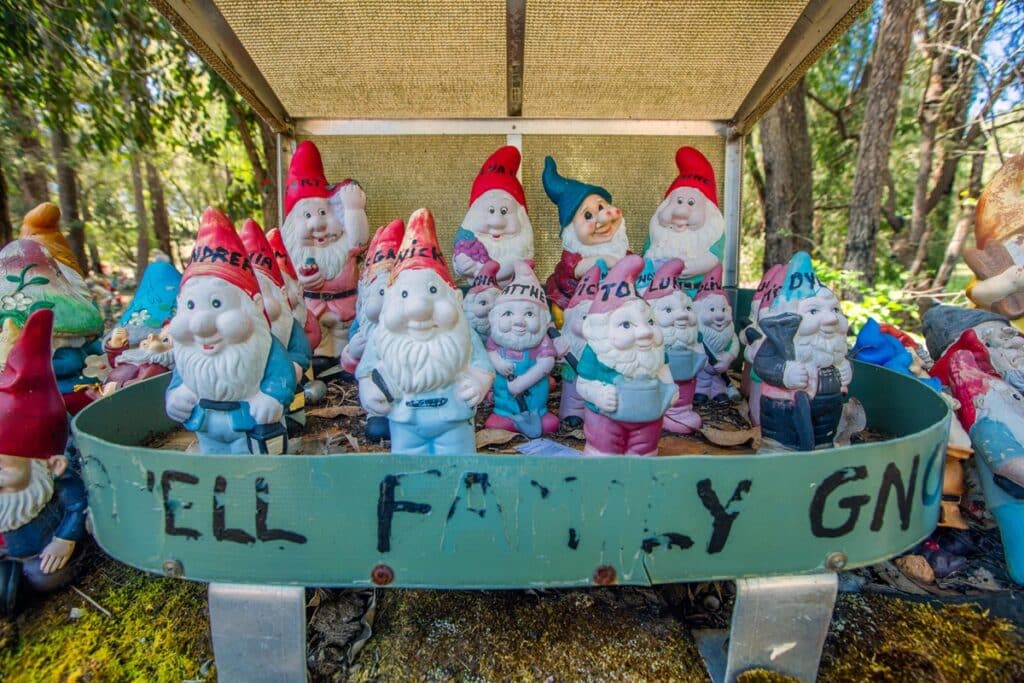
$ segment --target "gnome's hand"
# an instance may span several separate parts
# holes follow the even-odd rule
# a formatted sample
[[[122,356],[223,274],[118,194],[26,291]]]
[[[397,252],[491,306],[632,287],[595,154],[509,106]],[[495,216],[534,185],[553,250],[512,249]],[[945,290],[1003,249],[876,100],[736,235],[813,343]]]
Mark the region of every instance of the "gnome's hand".
[[[803,389],[807,387],[810,379],[809,374],[805,365],[801,363],[792,361],[786,361],[783,374],[783,383],[785,388],[790,389]]]
[[[453,264],[457,273],[465,277],[470,278],[476,277],[483,264],[482,262],[474,260],[471,256],[466,253],[459,253],[454,256]]]
[[[281,418],[283,414],[283,407],[281,403],[271,396],[262,392],[258,392],[246,400],[249,405],[249,412],[254,421],[258,424],[268,424],[278,422]]]
[[[319,289],[326,281],[326,280],[322,272],[318,270],[310,274],[304,274],[301,269],[297,273],[297,279],[304,289]]]
[[[361,358],[365,350],[367,341],[367,336],[364,332],[364,328],[360,328],[356,332],[349,340],[349,341],[345,348],[351,358],[356,359]]]
[[[498,353],[494,353],[489,355],[496,372],[504,377],[508,377],[514,371],[515,367],[512,362],[502,357]]]
[[[178,422],[184,422],[189,419],[193,410],[199,401],[198,396],[189,388],[185,385],[181,385],[168,393],[165,405],[165,409],[168,416],[172,419]]]
[[[455,386],[457,396],[471,407],[478,405],[486,395],[491,386],[493,374],[471,367],[456,377]]]
[[[597,407],[604,413],[614,413],[618,408],[618,397],[616,389],[613,385],[602,383],[600,386],[595,388],[596,398],[594,402]]]
[[[392,406],[378,386],[373,381],[369,375],[359,380],[358,393],[360,402],[363,408],[371,413],[382,415],[386,415],[391,411]]]
[[[39,554],[40,562],[40,568],[44,574],[50,574],[61,569],[66,565],[72,554],[75,547],[75,542],[63,539],[57,537],[53,537],[50,543],[46,545]]]
[[[838,368],[840,376],[841,384],[844,387],[850,384],[852,380],[852,365],[848,360],[844,360]]]
[[[339,188],[338,193],[345,211],[360,210],[365,210],[366,198],[365,193],[360,185],[355,180]]]

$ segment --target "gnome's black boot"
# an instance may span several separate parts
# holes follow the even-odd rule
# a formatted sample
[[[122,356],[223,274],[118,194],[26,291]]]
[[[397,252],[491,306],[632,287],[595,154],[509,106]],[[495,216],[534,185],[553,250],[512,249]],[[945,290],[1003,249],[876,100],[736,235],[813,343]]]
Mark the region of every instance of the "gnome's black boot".
[[[365,435],[370,441],[377,442],[385,440],[390,438],[389,421],[387,417],[381,416],[369,416],[367,420],[365,431]]]
[[[14,614],[17,607],[22,574],[20,563],[10,560],[0,560],[0,616],[10,616]]]

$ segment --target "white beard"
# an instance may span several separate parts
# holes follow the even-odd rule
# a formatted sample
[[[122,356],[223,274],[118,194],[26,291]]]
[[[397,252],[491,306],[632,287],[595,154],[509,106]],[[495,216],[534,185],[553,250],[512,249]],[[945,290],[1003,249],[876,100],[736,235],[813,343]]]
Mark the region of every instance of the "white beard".
[[[298,323],[300,327],[304,327],[307,316],[306,307],[302,289],[297,280],[293,279],[288,273],[283,273],[285,284],[285,289],[288,295],[289,303],[293,301],[296,302],[291,308],[293,319]]]
[[[709,200],[705,200],[705,221],[703,227],[698,230],[689,230],[677,231],[670,227],[663,227],[658,220],[661,205],[652,217],[649,224],[650,244],[645,256],[652,259],[683,258],[690,256],[709,252],[710,248],[724,233],[724,218],[716,206]]]
[[[322,247],[312,246],[306,246],[302,244],[298,228],[293,227],[290,213],[281,230],[286,249],[296,269],[300,268],[310,258],[314,259],[325,279],[332,280],[341,274],[348,260],[352,245],[347,229],[339,239]]]
[[[628,378],[648,378],[657,376],[665,364],[665,351],[663,343],[644,350],[634,347],[623,350],[614,347],[608,337],[608,313],[591,316],[586,327],[590,332],[589,344],[600,362]]]
[[[448,385],[454,382],[456,375],[470,364],[472,347],[469,327],[462,315],[451,331],[439,333],[427,341],[416,340],[406,335],[393,333],[383,325],[377,325],[373,331],[372,342],[380,360],[378,368],[389,386],[399,395],[413,395],[431,391]]]
[[[0,494],[0,534],[18,529],[34,519],[52,498],[54,486],[46,461],[32,458],[30,481],[25,490],[15,493],[6,493]]]
[[[664,338],[664,343],[666,348],[675,349],[683,349],[698,350],[700,347],[697,341],[699,329],[696,325],[687,326],[682,328],[673,325],[661,328]]]
[[[794,339],[796,361],[820,370],[832,366],[839,366],[844,362],[848,350],[845,336],[838,333],[830,334],[819,331],[810,335],[797,335]]]
[[[141,348],[132,348],[124,351],[117,358],[115,364],[118,366],[125,363],[129,364],[140,365],[147,363],[155,363],[173,369],[174,365],[173,348],[167,350],[162,352],[153,352],[147,349]]]
[[[567,226],[562,232],[562,241],[564,249],[569,252],[578,254],[583,257],[600,257],[606,255],[613,255],[620,259],[625,256],[629,248],[625,221],[623,217],[619,230],[612,237],[610,241],[596,245],[585,245],[578,239],[572,226]]]
[[[540,345],[546,334],[546,329],[542,328],[537,333],[533,334],[527,332],[523,335],[518,335],[513,332],[504,333],[492,326],[490,333],[490,338],[499,346],[510,350],[521,351],[528,349],[532,349]]]
[[[589,303],[585,304],[582,303],[564,310],[564,322],[560,331],[562,336],[567,340],[569,347],[569,351],[578,359],[579,359],[586,344],[586,339],[581,335],[577,335],[573,329],[573,324],[576,320],[581,319],[586,315],[590,307]]]
[[[717,354],[727,352],[737,341],[737,336],[731,326],[727,326],[724,330],[719,331],[707,326],[701,325],[700,330],[704,344],[713,352]]]
[[[497,239],[493,237],[486,231],[479,232],[473,231],[475,236],[487,250],[489,258],[498,262],[502,265],[519,260],[529,260],[534,258],[534,241],[532,227],[524,208],[519,207],[520,213],[519,222],[521,227],[519,232],[514,235],[507,235]]]
[[[258,392],[272,343],[272,336],[264,321],[256,321],[252,335],[245,342],[227,345],[211,357],[202,351],[200,346],[193,344],[176,344],[173,348],[174,359],[183,383],[202,399],[221,401],[242,401]]]

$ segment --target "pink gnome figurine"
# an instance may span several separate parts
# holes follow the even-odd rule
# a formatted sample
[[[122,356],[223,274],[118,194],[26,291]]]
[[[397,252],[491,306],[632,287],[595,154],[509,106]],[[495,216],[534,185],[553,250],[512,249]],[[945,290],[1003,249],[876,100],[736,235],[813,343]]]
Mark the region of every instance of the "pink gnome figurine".
[[[641,256],[627,255],[616,264],[601,283],[583,325],[583,333],[587,343],[578,365],[577,391],[586,402],[587,409],[584,415],[585,455],[593,456],[618,454],[648,456],[656,456],[664,414],[678,397],[678,391],[666,361],[662,333],[654,321],[650,305],[637,295],[635,282],[644,265]]]
[[[574,429],[579,428],[583,423],[586,406],[576,389],[577,367],[586,343],[583,333],[583,322],[596,295],[601,277],[601,268],[596,265],[587,270],[579,281],[576,290],[564,311],[564,320],[560,335],[565,340],[567,349],[563,356],[563,364],[561,369],[562,385],[559,412],[559,417],[567,427]]]
[[[174,361],[172,347],[173,343],[168,332],[166,330],[159,335],[152,333],[142,340],[136,348],[126,348],[118,352],[111,362],[112,368],[105,381],[105,388],[112,382],[116,390],[136,382],[169,372],[174,368]],[[108,359],[112,355],[108,350]]]
[[[362,251],[368,238],[368,225],[365,210],[365,193],[355,181],[345,181],[333,187],[327,184],[319,152],[312,142],[304,141],[298,145],[290,163],[285,192],[285,218],[280,231],[288,253],[297,270],[298,281],[302,285],[307,308],[313,313],[320,327],[321,340],[314,352],[315,356],[331,358],[329,362],[320,361],[316,365],[331,365],[335,363],[347,339],[349,325],[354,318],[358,276],[357,257]],[[313,330],[306,329],[311,339],[317,333]]]
[[[494,411],[485,423],[485,427],[520,432],[531,439],[558,430],[559,419],[547,410],[547,400],[549,392],[549,377],[556,361],[555,345],[547,333],[551,320],[545,293],[527,261],[520,261],[515,264],[514,277],[503,289],[490,312],[490,332],[486,347],[496,375],[493,387],[494,397]]]
[[[294,318],[307,335],[311,349],[315,349],[320,343],[321,331],[314,315],[306,306],[302,287],[298,282],[297,273],[284,245],[280,230],[276,228],[265,234],[285,282],[285,288]]]
[[[744,348],[744,362],[741,386],[741,393],[747,398],[751,425],[760,426],[760,410],[761,380],[753,370],[753,361],[764,337],[758,325],[760,317],[770,306],[781,289],[782,280],[785,276],[786,264],[774,264],[763,276],[755,292],[751,303],[750,324],[743,329],[739,336]]]
[[[681,276],[686,283],[699,284],[705,275],[721,263],[724,247],[725,221],[718,205],[714,170],[704,155],[695,148],[686,146],[676,152],[676,163],[679,174],[670,186],[650,221],[648,241],[643,255],[654,262],[655,267],[660,266],[667,258],[678,257],[686,263]]]
[[[481,267],[472,281],[463,304],[464,311],[471,327],[483,340],[489,336],[490,327],[489,314],[501,290],[496,279],[500,265],[495,261],[489,261]]]
[[[472,186],[468,211],[454,240],[453,262],[455,273],[471,281],[477,276],[488,261],[496,261],[500,266],[495,278],[503,285],[512,278],[516,261],[525,260],[533,267],[534,245],[533,229],[528,215],[524,190],[517,176],[521,161],[520,151],[514,146],[504,146],[495,151],[484,163]]]
[[[732,308],[721,284],[722,267],[720,263],[706,275],[699,288],[694,301],[699,323],[700,336],[708,361],[699,373],[694,401],[700,403],[709,400],[728,400],[727,370],[738,356],[740,348],[739,341],[734,329]]]
[[[693,409],[692,404],[697,382],[697,375],[707,361],[707,356],[700,342],[698,321],[692,301],[676,280],[685,267],[680,258],[667,259],[655,273],[652,282],[644,294],[644,298],[651,306],[655,321],[663,335],[669,369],[679,391],[678,400],[666,411],[663,428],[678,434],[691,434],[702,427],[702,419]]]

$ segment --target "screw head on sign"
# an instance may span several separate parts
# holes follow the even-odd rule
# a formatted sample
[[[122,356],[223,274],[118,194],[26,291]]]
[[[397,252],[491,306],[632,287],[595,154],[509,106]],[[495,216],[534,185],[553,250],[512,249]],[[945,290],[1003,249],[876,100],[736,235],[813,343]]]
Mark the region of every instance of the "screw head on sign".
[[[594,573],[593,580],[596,585],[606,586],[614,584],[616,580],[616,570],[611,565],[602,565],[597,568]]]
[[[826,560],[826,565],[829,570],[838,572],[843,570],[846,567],[848,559],[845,553],[840,551],[829,554]]]
[[[371,580],[376,585],[382,586],[390,584],[394,579],[394,572],[388,565],[382,564],[378,564],[371,570]]]
[[[174,559],[170,559],[163,562],[162,569],[165,576],[169,578],[181,578],[184,574],[183,566],[180,561]]]

